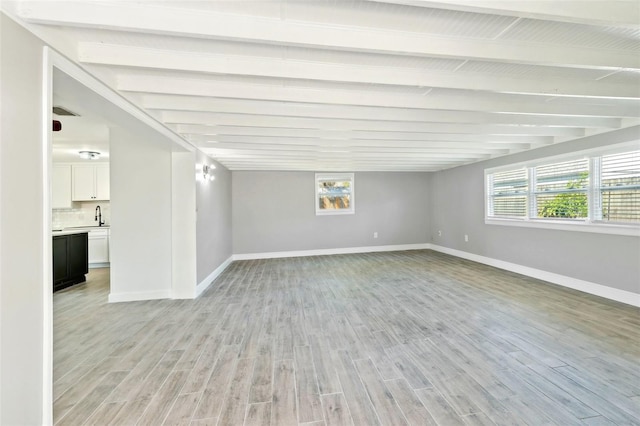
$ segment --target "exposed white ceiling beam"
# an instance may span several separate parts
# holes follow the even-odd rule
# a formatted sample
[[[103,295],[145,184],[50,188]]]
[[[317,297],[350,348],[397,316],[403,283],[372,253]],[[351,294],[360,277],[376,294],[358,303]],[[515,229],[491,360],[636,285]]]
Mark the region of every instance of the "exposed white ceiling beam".
[[[356,165],[347,163],[325,163],[317,161],[284,162],[270,161],[265,160],[263,161],[228,161],[224,164],[229,170],[236,171],[293,171],[338,172],[342,171],[347,172],[434,172],[452,167],[460,163],[442,163],[432,164],[422,163],[410,164],[398,163],[392,164],[382,161],[374,163],[363,163],[361,162]]]
[[[66,7],[60,7],[57,2],[23,2],[21,6],[20,17],[27,21],[44,24],[102,28],[117,30],[198,37],[242,40],[275,44],[330,48],[344,50],[496,61],[544,65],[607,69],[640,69],[640,58],[629,53],[609,50],[547,44],[492,40],[480,40],[446,37],[401,31],[392,31],[359,26],[355,16],[353,26],[340,26],[323,24],[318,22],[306,22],[223,13],[207,10],[192,10],[185,8],[158,7],[140,4],[122,2],[107,4],[92,2],[74,2]]]
[[[358,165],[362,166],[367,165],[386,165],[393,168],[393,164],[383,157],[364,159],[353,161],[348,156],[340,157],[307,157],[283,158],[279,156],[266,156],[262,157],[258,156],[241,156],[221,159],[222,164],[230,164],[230,165],[242,163],[247,164],[253,163],[254,166],[262,164],[285,164],[289,165],[304,164],[312,164],[319,165],[324,163],[328,165],[345,164]],[[416,158],[406,157],[394,160],[394,163],[400,165],[410,165],[447,166],[461,163],[459,159]],[[204,149],[203,152],[211,155],[210,149]],[[473,161],[473,158],[462,161]],[[314,170],[312,168],[307,170]]]
[[[260,150],[261,152],[274,151],[289,151],[293,152],[302,151],[335,150],[345,150],[351,152],[370,152],[409,153],[455,153],[457,152],[466,154],[493,153],[507,153],[511,151],[505,146],[493,146],[473,145],[459,146],[455,143],[451,143],[447,146],[442,144],[437,146],[431,145],[424,145],[406,146],[409,144],[403,143],[382,145],[380,144],[342,144],[338,145],[324,144],[280,144],[258,143],[235,143],[211,143],[197,144],[200,146],[213,149],[250,150]]]
[[[431,93],[427,95],[398,93],[378,91],[373,88],[357,90],[297,87],[278,85],[264,85],[232,83],[192,78],[180,78],[134,75],[121,75],[118,79],[118,90],[132,92],[217,97],[222,98],[264,100],[289,102],[410,108],[445,110],[476,111],[488,111],[504,113],[514,113],[609,117],[637,117],[640,110],[640,102],[635,101],[621,102],[617,105],[604,104],[600,105],[577,102],[545,102],[544,97],[526,96],[526,100],[513,99],[508,95],[498,95],[474,93],[473,96],[464,96],[462,91],[459,96]]]
[[[311,80],[424,87],[433,87],[506,93],[564,96],[619,98],[640,98],[640,86],[631,91],[628,86],[600,81],[559,78],[543,78],[544,67],[536,78],[527,78],[475,73],[457,73],[416,69],[300,61],[276,58],[230,55],[194,54],[190,52],[170,51],[100,43],[78,43],[78,60],[83,63],[194,72]]]
[[[141,100],[141,104],[147,110],[170,110],[273,115],[316,118],[375,119],[411,121],[483,123],[510,124],[551,125],[568,127],[597,128],[619,128],[621,123],[620,119],[596,117],[581,117],[542,115],[518,114],[497,114],[484,112],[464,111],[427,110],[404,108],[393,108],[316,104],[287,103],[264,101],[211,98],[191,96],[151,95],[144,95]]]
[[[414,6],[510,16],[591,25],[627,28],[637,28],[640,24],[640,3],[636,0],[602,0],[578,1],[572,0],[552,1],[530,0],[441,0],[437,1],[425,0],[368,0],[373,2],[391,3]]]
[[[312,164],[306,165],[294,164],[296,165],[287,165],[271,164],[267,166],[262,166],[255,163],[249,163],[247,164],[235,164],[228,167],[231,171],[288,171],[307,171],[312,170],[318,172],[328,171],[333,172],[405,172],[409,173],[414,172],[434,172],[443,169],[447,167],[407,166],[387,166],[382,165],[353,168],[355,167],[342,167],[338,168],[331,166],[325,166],[319,167]]]
[[[251,146],[258,147],[278,146],[283,147],[353,147],[402,148],[414,148],[421,149],[442,148],[454,150],[459,149],[485,149],[496,150],[528,148],[530,144],[506,143],[476,142],[432,141],[381,140],[348,140],[326,139],[292,138],[285,138],[250,136],[237,136],[221,135],[214,138],[208,137],[189,139],[200,146],[217,147],[231,147],[236,144],[239,148]]]
[[[356,120],[324,119],[246,114],[235,114],[200,112],[166,111],[162,113],[162,121],[166,123],[183,124],[207,124],[267,127],[279,127],[309,129],[354,130],[373,131],[425,132],[442,133],[459,133],[516,135],[520,134],[556,136],[583,136],[585,133],[583,129],[575,128],[532,126],[481,124],[425,123],[394,121]]]
[[[268,156],[272,155],[286,157],[295,157],[300,155],[333,154],[349,153],[352,158],[358,158],[358,156],[369,156],[386,155],[389,159],[395,156],[406,157],[408,153],[414,156],[432,158],[472,158],[478,156],[507,154],[510,150],[496,150],[468,149],[459,151],[440,148],[429,149],[407,148],[388,149],[380,148],[369,148],[365,149],[354,147],[328,148],[321,148],[319,151],[317,148],[300,146],[290,147],[288,149],[267,147],[222,147],[214,146],[208,148],[214,153],[221,158],[228,155],[240,154],[262,156]]]
[[[212,149],[208,149],[206,152],[211,154],[219,161],[223,163],[228,160],[243,160],[251,159],[263,161],[268,160],[274,160],[281,162],[287,158],[294,161],[315,160],[326,162],[346,162],[356,164],[361,161],[366,162],[383,161],[415,164],[422,159],[431,164],[437,163],[437,159],[442,159],[444,163],[474,161],[491,158],[491,155],[483,154],[485,155],[439,154],[415,154],[409,155],[402,153],[393,154],[389,153],[362,153],[340,152],[304,152],[300,153],[292,152],[273,152],[275,153],[256,151],[252,152],[239,150],[228,151]]]
[[[457,134],[417,132],[373,131],[337,131],[314,129],[279,128],[273,127],[223,126],[211,126],[195,124],[168,125],[178,133],[198,141],[204,141],[208,139],[214,139],[218,136],[227,137],[235,136],[244,137],[251,137],[276,138],[282,140],[298,139],[302,141],[314,139],[341,140],[368,140],[391,141],[397,140],[414,141],[463,142],[510,143],[529,144],[550,144],[554,142],[553,136],[510,135]]]
[[[348,165],[356,171],[362,167],[371,166],[385,166],[392,168],[397,165],[404,166],[413,166],[446,167],[466,162],[473,162],[476,158],[464,159],[444,159],[422,158],[409,159],[407,156],[396,159],[392,162],[383,157],[355,160],[346,155],[343,157],[298,157],[288,159],[284,159],[279,156],[260,157],[256,156],[245,156],[222,158],[220,160],[223,164],[231,166],[235,164],[244,164],[256,166],[274,164],[287,165],[291,166],[308,164],[306,165],[313,165],[306,170],[314,170],[315,166],[324,166],[335,167],[341,165]],[[209,150],[204,149],[204,152],[210,155],[215,155]]]

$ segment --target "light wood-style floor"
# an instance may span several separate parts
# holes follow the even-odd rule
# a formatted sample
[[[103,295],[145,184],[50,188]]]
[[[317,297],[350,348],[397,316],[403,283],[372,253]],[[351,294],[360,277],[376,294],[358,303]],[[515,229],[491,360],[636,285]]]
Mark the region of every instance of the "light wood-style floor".
[[[92,270],[88,283],[54,294],[54,421],[59,425],[106,424],[173,425],[465,425],[507,424],[514,425],[640,425],[640,310],[464,260],[427,250],[234,262],[199,299],[107,304],[108,270]]]

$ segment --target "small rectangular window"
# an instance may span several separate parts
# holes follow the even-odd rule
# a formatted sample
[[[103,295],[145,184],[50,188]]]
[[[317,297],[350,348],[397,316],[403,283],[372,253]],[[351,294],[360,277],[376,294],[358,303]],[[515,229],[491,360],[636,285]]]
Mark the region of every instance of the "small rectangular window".
[[[618,154],[602,156],[601,165],[601,183],[600,190],[601,198],[602,220],[609,222],[640,222],[640,150]]]
[[[317,173],[315,176],[315,184],[316,188],[315,193],[316,197],[316,215],[347,214],[353,214],[355,211],[354,173],[328,174]]]
[[[589,164],[588,159],[575,160],[539,166],[534,168],[535,184],[535,201],[537,217],[542,218],[567,219],[583,219],[588,217],[588,204]]]

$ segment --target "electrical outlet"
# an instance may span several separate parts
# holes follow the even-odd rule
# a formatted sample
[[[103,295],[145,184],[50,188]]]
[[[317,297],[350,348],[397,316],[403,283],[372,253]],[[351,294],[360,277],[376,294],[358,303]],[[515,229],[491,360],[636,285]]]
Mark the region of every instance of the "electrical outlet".
[[[469,241],[469,238],[467,234],[465,234],[464,237],[464,241],[467,242]]]
[[[442,235],[442,231],[440,230],[438,230],[438,236],[441,237]]]
[[[378,232],[374,232],[373,234],[373,238],[378,238]]]

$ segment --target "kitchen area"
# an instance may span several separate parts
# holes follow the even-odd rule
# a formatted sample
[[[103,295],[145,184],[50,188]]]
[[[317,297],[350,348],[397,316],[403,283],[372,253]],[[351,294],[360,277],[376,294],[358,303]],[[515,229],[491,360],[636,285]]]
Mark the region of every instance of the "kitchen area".
[[[53,117],[58,123],[59,130],[53,133],[53,156],[51,190],[52,213],[51,217],[53,257],[53,292],[86,281],[90,269],[99,268],[110,268],[110,172],[108,158],[108,127],[98,119],[89,117],[62,106],[55,106]]]

